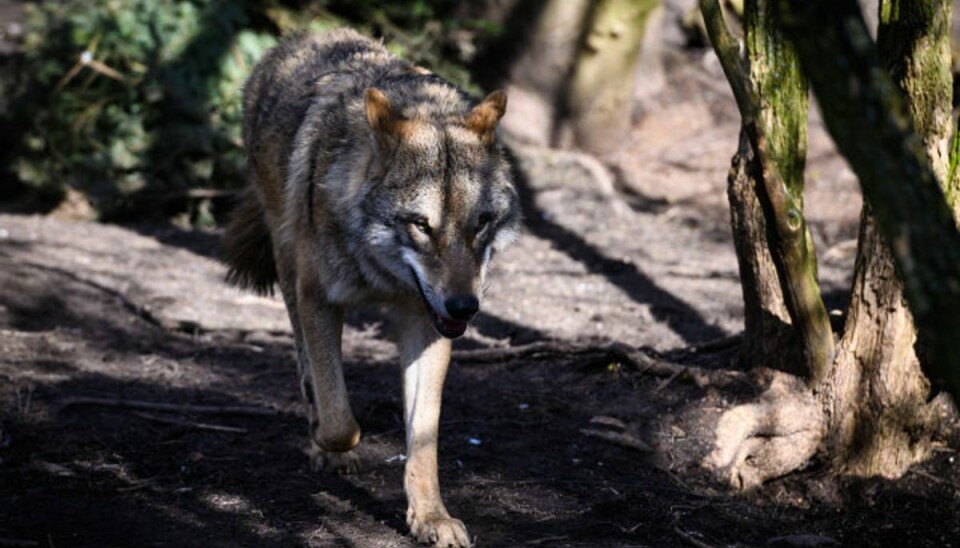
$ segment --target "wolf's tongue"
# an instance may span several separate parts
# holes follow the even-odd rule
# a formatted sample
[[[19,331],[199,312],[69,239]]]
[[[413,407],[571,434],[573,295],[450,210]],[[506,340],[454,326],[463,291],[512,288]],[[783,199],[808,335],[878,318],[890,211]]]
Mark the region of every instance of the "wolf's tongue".
[[[466,329],[467,323],[462,321],[453,320],[449,320],[443,319],[442,323],[445,329],[451,331],[462,331]]]

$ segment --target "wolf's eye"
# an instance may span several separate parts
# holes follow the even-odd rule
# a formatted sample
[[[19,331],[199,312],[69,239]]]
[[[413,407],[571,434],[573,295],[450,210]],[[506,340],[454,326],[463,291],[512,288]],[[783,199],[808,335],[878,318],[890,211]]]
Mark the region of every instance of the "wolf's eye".
[[[419,232],[426,236],[430,236],[432,234],[432,230],[428,222],[424,219],[410,220],[410,225],[416,229]]]
[[[480,214],[475,230],[478,235],[486,230],[489,226],[493,220],[493,214],[488,212]]]

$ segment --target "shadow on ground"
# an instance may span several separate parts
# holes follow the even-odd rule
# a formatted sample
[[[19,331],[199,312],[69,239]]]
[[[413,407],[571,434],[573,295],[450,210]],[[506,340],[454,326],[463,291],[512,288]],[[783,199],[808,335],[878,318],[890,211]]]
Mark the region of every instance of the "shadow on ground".
[[[289,342],[285,337],[226,332],[184,332],[156,326],[114,292],[27,260],[30,246],[0,245],[0,377],[6,382],[0,397],[2,440],[0,538],[54,546],[413,546],[405,535],[399,374],[391,353],[367,344],[355,330],[348,333],[347,380],[356,412],[365,432],[366,471],[353,477],[321,476],[310,471],[303,453],[306,425],[300,411]],[[713,545],[762,545],[781,535],[816,533],[839,542],[881,546],[896,541],[918,546],[940,546],[956,535],[956,470],[939,456],[920,472],[942,478],[942,482],[918,481],[916,475],[897,482],[868,481],[837,486],[846,506],[827,505],[810,485],[825,485],[812,469],[804,478],[778,482],[750,496],[727,495],[705,480],[695,467],[698,431],[682,421],[688,407],[714,401],[719,409],[726,395],[676,381],[668,382],[608,364],[564,359],[505,360],[490,366],[455,362],[448,379],[440,445],[441,480],[448,505],[484,546],[680,546],[695,541]],[[60,407],[69,397],[90,396],[182,404],[239,405],[277,410],[273,416],[177,413],[85,406]],[[586,428],[612,428],[644,439],[657,449],[654,453],[639,452],[584,434]],[[493,329],[527,329],[492,317]]]

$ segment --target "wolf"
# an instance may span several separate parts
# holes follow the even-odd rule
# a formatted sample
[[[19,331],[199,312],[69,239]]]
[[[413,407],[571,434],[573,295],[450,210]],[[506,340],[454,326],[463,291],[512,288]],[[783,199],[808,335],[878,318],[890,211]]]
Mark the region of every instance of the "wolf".
[[[226,229],[223,248],[230,283],[266,294],[279,284],[293,330],[303,397],[308,404],[313,463],[328,471],[353,472],[358,467],[355,449],[362,435],[348,400],[341,364],[341,336],[344,310],[357,305],[381,304],[393,321],[401,362],[407,457],[403,481],[408,502],[407,519],[412,534],[419,542],[455,547],[472,545],[464,524],[449,515],[440,496],[436,453],[442,389],[451,354],[451,340],[462,335],[481,307],[490,260],[518,236],[520,223],[518,200],[508,159],[497,137],[497,126],[506,109],[506,95],[498,90],[477,101],[444,79],[390,54],[382,44],[343,28],[323,34],[304,33],[281,42],[256,65],[245,88],[243,133],[249,184]]]

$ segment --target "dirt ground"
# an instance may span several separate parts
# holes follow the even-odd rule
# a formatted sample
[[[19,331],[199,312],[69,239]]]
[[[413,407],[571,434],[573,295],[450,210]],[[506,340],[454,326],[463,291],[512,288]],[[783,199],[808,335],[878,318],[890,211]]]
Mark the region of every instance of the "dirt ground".
[[[631,140],[610,159],[618,175],[610,186],[597,182],[591,161],[574,154],[516,148],[527,234],[500,258],[483,314],[458,345],[446,387],[439,452],[443,491],[450,511],[464,521],[480,546],[960,546],[960,431],[949,421],[933,457],[900,479],[829,479],[820,463],[743,495],[714,482],[698,463],[710,449],[710,430],[723,410],[757,395],[749,383],[735,382],[700,388],[683,375],[666,376],[594,353],[509,352],[513,349],[544,342],[582,347],[613,341],[637,347],[654,362],[727,370],[735,367],[736,337],[742,326],[742,307],[725,200],[725,175],[737,140],[737,112],[714,59],[701,53],[668,57],[666,90],[647,99]],[[46,217],[4,215],[0,217],[0,546],[88,547],[409,546],[404,515],[400,373],[375,310],[351,314],[344,342],[347,382],[364,437],[365,470],[357,476],[325,476],[311,472],[304,452],[306,425],[295,379],[291,341],[281,303],[236,292],[222,284],[223,268],[215,261],[219,234],[152,226],[101,226]],[[829,308],[843,309],[851,273],[860,200],[856,181],[815,119],[811,136],[807,207],[821,263],[821,279]],[[84,404],[81,397],[139,400],[181,406],[176,412]],[[505,352],[503,359],[479,359],[482,350]],[[611,443],[611,434],[637,443]],[[190,411],[188,405],[220,406]]]

